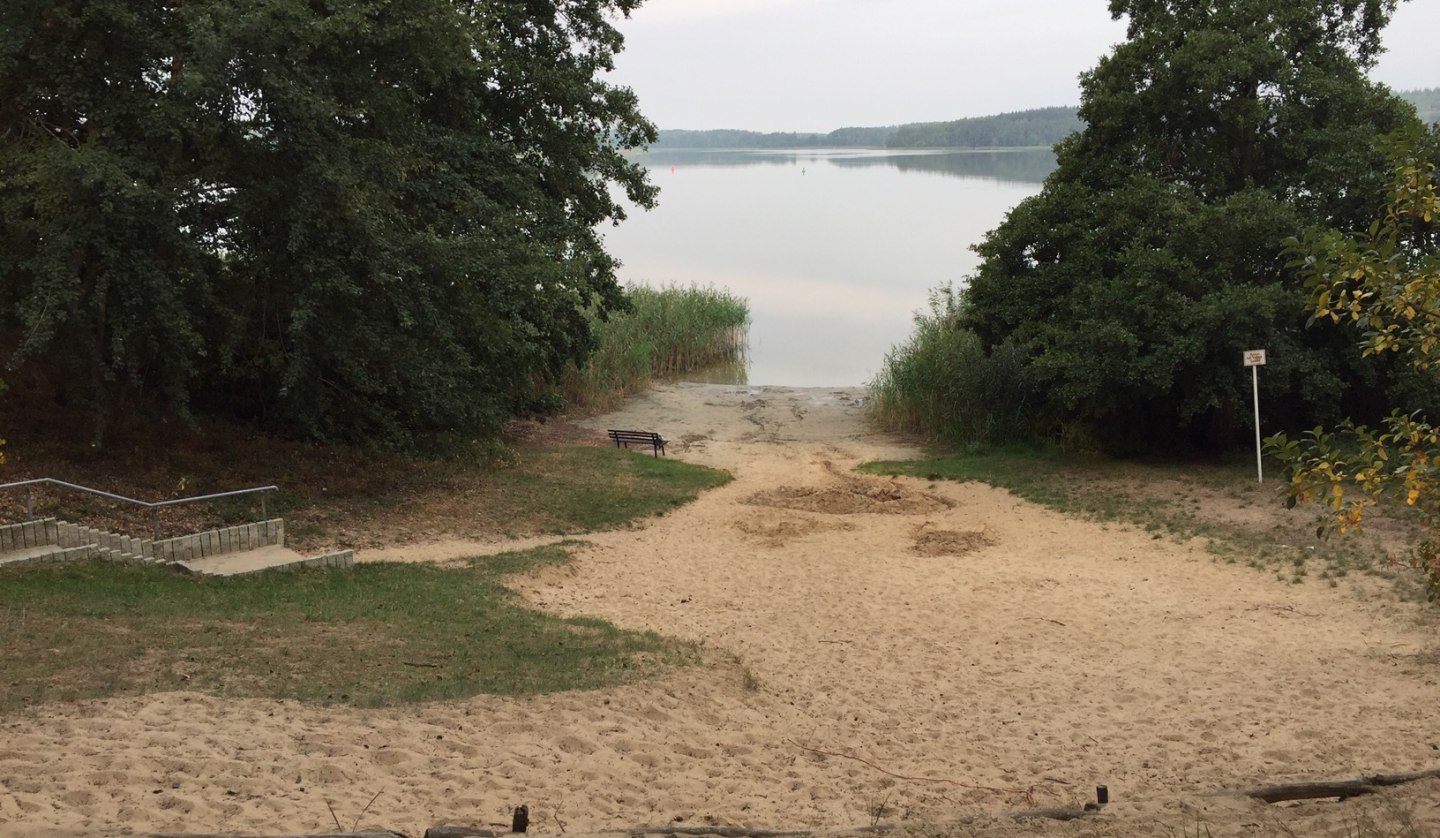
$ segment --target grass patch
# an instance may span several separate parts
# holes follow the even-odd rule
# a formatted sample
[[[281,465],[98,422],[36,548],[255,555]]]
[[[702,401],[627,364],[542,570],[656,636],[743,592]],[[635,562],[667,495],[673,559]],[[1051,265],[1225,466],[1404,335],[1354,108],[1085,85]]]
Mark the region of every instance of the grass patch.
[[[597,447],[572,446],[526,450],[514,467],[496,473],[494,498],[505,506],[504,519],[526,522],[523,530],[569,534],[612,528],[639,518],[660,514],[688,503],[705,490],[723,485],[733,478],[726,472],[645,453]]]
[[[1395,572],[1377,541],[1348,538],[1317,539],[1312,511],[1285,509],[1274,485],[1259,487],[1248,464],[1161,463],[1108,460],[1031,447],[976,447],[970,451],[921,460],[864,463],[858,470],[873,474],[906,476],[929,480],[976,481],[1003,488],[1025,499],[1069,515],[1103,523],[1114,522],[1138,527],[1158,538],[1206,538],[1209,549],[1223,562],[1241,562],[1295,584],[1313,580],[1332,585],[1353,571],[1363,571],[1394,580],[1406,598],[1424,597],[1405,574]],[[1403,538],[1409,524],[1394,519],[1384,522]]]
[[[642,388],[652,380],[740,360],[744,353],[744,332],[749,320],[748,304],[742,299],[719,289],[697,286],[652,288],[638,285],[627,290],[634,310],[591,323],[598,342],[584,368],[571,368],[565,377],[561,391],[567,403],[583,411],[596,412],[610,409],[626,395]]]
[[[39,703],[189,689],[225,696],[285,698],[365,707],[460,698],[482,693],[516,695],[614,686],[697,660],[699,648],[647,632],[626,631],[596,619],[553,617],[521,607],[502,583],[504,577],[569,559],[565,545],[476,559],[463,567],[391,564],[362,564],[350,572],[312,572],[198,580],[166,570],[91,563],[0,571],[0,622],[7,638],[0,651],[0,713]]]
[[[201,447],[190,448],[181,443],[167,451],[145,447],[157,455],[153,461],[137,462],[122,456],[98,465],[45,458],[47,472],[75,482],[148,499],[171,496],[176,472],[194,486],[184,493],[274,482],[282,488],[268,499],[268,514],[286,518],[288,543],[301,551],[341,547],[376,547],[395,542],[439,537],[522,536],[579,533],[619,526],[637,518],[664,513],[731,479],[729,473],[668,459],[596,445],[516,446],[500,464],[465,458],[365,454],[352,448],[309,446],[262,437],[254,447],[258,455],[244,459],[206,459]],[[148,537],[152,525],[144,511],[79,494],[46,488],[35,493],[36,513],[108,530]],[[163,509],[160,516],[161,538],[259,519],[259,506],[246,499],[228,499],[210,504]],[[0,495],[0,522],[23,520],[24,506],[19,492]]]
[[[1117,478],[1124,467],[1106,461],[1084,460],[1055,451],[1021,447],[978,447],[971,452],[923,460],[874,462],[861,465],[859,471],[874,474],[908,476],[932,480],[977,481],[1004,488],[1021,497],[1064,513],[1102,522],[1120,521],[1184,536],[1200,534],[1203,523],[1166,499],[1136,497],[1134,492],[1120,488]]]

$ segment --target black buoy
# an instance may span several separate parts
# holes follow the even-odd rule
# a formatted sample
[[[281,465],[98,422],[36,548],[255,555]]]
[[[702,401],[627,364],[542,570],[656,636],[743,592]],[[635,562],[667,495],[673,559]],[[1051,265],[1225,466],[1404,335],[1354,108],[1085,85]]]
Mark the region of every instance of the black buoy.
[[[528,826],[528,806],[523,804],[516,807],[514,811],[512,823],[512,833],[523,833],[527,832]]]
[[[1109,796],[1108,787],[1105,785],[1098,785],[1096,788],[1097,803],[1101,805],[1109,804]]]

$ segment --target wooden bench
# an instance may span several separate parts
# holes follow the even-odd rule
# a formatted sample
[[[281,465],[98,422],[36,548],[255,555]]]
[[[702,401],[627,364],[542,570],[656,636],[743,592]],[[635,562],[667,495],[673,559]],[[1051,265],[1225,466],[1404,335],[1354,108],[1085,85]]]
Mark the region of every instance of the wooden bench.
[[[652,453],[657,457],[665,453],[666,440],[658,433],[646,431],[620,430],[612,429],[608,431],[609,438],[614,441],[617,447],[623,446],[628,449],[631,443],[652,446]]]

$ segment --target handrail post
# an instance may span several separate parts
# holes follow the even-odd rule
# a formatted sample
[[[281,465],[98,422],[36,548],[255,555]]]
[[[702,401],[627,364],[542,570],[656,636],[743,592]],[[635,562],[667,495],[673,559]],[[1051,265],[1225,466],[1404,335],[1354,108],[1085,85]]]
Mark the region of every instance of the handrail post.
[[[27,520],[33,520],[34,516],[33,511],[33,500],[30,485],[25,485],[25,500],[26,516]]]
[[[159,539],[158,507],[151,507],[151,517],[153,541],[158,543]]]
[[[267,503],[267,496],[268,492],[262,492],[259,493],[261,497],[261,509],[262,513],[261,520],[264,521],[268,520]]]

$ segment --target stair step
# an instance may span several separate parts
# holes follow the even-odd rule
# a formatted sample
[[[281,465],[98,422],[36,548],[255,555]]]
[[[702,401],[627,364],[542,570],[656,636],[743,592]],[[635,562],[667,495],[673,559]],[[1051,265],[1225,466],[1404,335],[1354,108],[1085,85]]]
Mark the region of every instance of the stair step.
[[[52,517],[0,525],[0,555],[25,549],[56,544],[58,540],[58,520]]]
[[[0,526],[0,566],[36,562],[84,561],[98,559],[136,564],[166,564],[200,576],[231,576],[270,570],[337,569],[354,567],[353,551],[347,550],[307,557],[284,546],[284,522],[279,518],[154,542],[49,519]]]
[[[308,568],[347,568],[353,566],[353,552],[348,550],[323,556],[305,557],[292,549],[276,545],[177,562],[173,565],[196,575],[207,576],[234,576],[269,570],[296,570]]]
[[[0,553],[0,566],[41,560],[53,556],[57,557],[68,549],[57,545],[51,544],[23,548],[16,550],[10,550]]]

